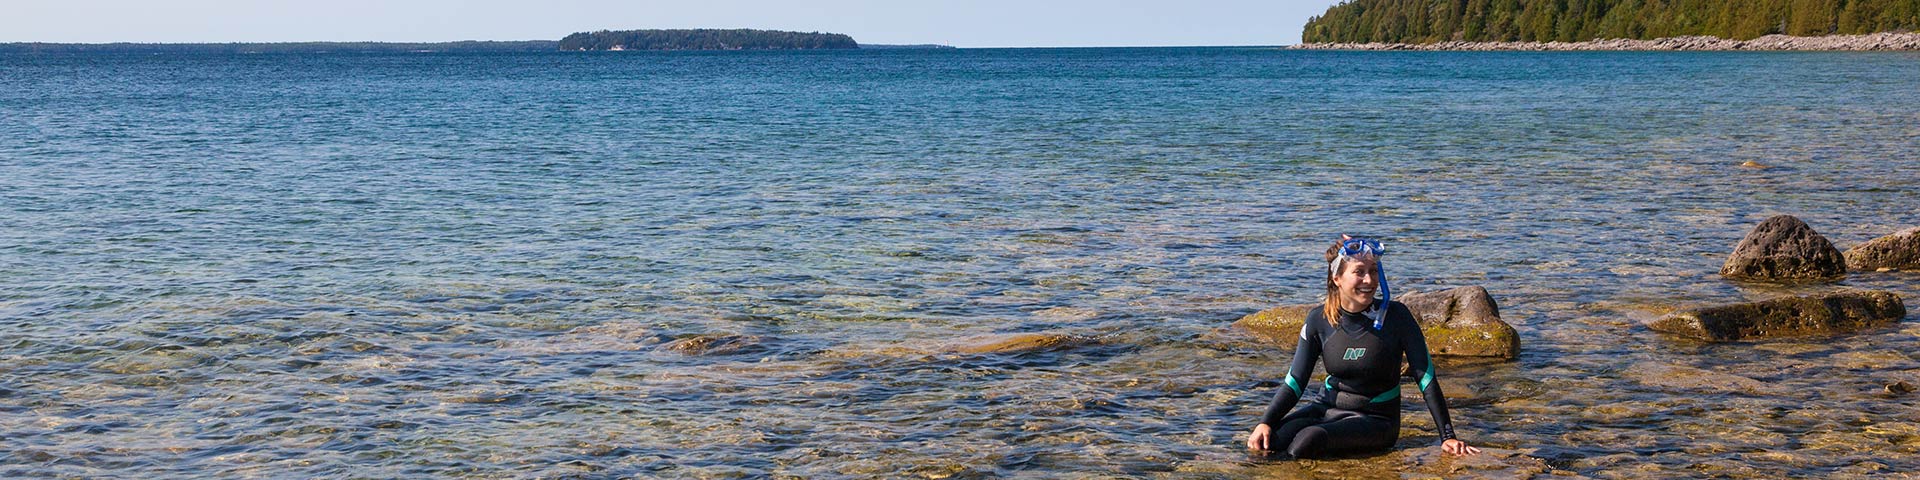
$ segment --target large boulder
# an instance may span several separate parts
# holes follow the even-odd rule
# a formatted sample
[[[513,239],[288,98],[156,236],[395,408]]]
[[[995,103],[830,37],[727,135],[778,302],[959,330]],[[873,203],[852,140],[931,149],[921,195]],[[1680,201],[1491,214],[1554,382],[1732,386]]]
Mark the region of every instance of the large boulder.
[[[1500,319],[1497,304],[1483,287],[1471,286],[1432,292],[1413,293],[1397,296],[1395,300],[1407,305],[1420,323],[1431,353],[1436,356],[1463,357],[1486,357],[1508,359],[1517,357],[1519,350],[1519,338],[1514,328]],[[1233,324],[1234,328],[1250,332],[1285,346],[1295,345],[1306,315],[1311,309],[1322,308],[1320,304],[1279,306],[1244,316]]]
[[[1720,272],[1724,278],[1746,281],[1787,282],[1830,281],[1845,277],[1846,262],[1838,249],[1804,222],[1790,215],[1778,215],[1763,221],[1736,245]]]
[[[1878,238],[1855,246],[1847,250],[1844,254],[1847,267],[1855,271],[1898,270],[1920,270],[1920,227],[1916,227],[1898,233]]]
[[[1650,329],[1716,342],[1727,342],[1754,339],[1852,332],[1894,324],[1904,318],[1906,311],[1901,298],[1895,293],[1882,291],[1844,290],[1820,295],[1782,297],[1770,300],[1680,310],[1660,318],[1649,325]]]

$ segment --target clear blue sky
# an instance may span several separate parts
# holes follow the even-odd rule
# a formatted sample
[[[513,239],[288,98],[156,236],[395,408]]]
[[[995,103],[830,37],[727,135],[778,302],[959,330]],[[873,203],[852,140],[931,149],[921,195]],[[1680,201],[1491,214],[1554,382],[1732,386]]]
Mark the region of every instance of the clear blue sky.
[[[7,4],[0,18],[0,42],[268,42],[291,41],[425,41],[554,39],[579,30],[659,28],[752,28],[846,33],[862,43],[938,43],[966,47],[1273,45],[1298,43],[1303,23],[1339,0],[1198,0],[1176,1],[1114,0],[677,0],[510,0],[24,0]]]

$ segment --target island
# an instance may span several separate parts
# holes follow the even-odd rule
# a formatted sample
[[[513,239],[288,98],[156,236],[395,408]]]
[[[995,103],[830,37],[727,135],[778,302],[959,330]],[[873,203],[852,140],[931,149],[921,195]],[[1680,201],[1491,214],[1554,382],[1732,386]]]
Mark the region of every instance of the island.
[[[641,30],[582,32],[569,35],[559,40],[558,49],[569,51],[673,50],[799,50],[822,49],[857,49],[860,45],[845,34],[744,29],[652,29]]]
[[[1350,0],[1330,7],[1324,14],[1310,18],[1303,30],[1301,48],[1480,50],[1920,50],[1920,34],[1910,33],[1920,27],[1920,3],[1912,0],[1796,0],[1724,1],[1686,0],[1659,2],[1616,0]]]
[[[891,49],[895,50],[906,49],[957,49],[953,46],[938,44],[859,44],[859,48],[864,49]]]

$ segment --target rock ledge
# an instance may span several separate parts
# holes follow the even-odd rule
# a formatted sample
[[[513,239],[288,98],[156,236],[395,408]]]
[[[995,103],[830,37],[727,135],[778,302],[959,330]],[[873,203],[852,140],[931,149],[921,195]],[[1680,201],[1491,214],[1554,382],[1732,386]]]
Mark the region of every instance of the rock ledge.
[[[1898,323],[1907,314],[1902,299],[1895,293],[1882,291],[1844,290],[1820,295],[1784,297],[1770,300],[1688,309],[1672,313],[1652,322],[1649,329],[1715,342],[1852,332]]]

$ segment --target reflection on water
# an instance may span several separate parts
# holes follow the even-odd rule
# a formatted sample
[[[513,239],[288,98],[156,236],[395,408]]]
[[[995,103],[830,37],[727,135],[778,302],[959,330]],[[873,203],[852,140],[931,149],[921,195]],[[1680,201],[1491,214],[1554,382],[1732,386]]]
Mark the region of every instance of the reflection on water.
[[[1679,306],[1820,289],[1737,288],[1713,274],[1745,229],[1773,213],[1795,213],[1843,247],[1920,223],[1917,65],[1909,54],[1587,53],[1358,53],[1220,49],[1086,50],[585,55],[0,56],[0,313],[0,472],[7,476],[366,477],[911,477],[1082,476],[1307,478],[1341,472],[1628,477],[1868,476],[1920,469],[1920,408],[1885,385],[1920,382],[1920,326],[1910,322],[1860,335],[1732,345],[1699,344],[1647,332],[1639,323]],[[1442,373],[1462,436],[1494,452],[1478,461],[1438,458],[1430,418],[1410,401],[1399,453],[1362,459],[1282,463],[1250,457],[1239,445],[1276,386],[1288,352],[1218,328],[1257,308],[1314,299],[1320,249],[1342,231],[1386,238],[1397,288],[1486,285],[1523,338],[1519,362],[1450,366]],[[1854,274],[1845,284],[1918,295],[1914,273]]]

